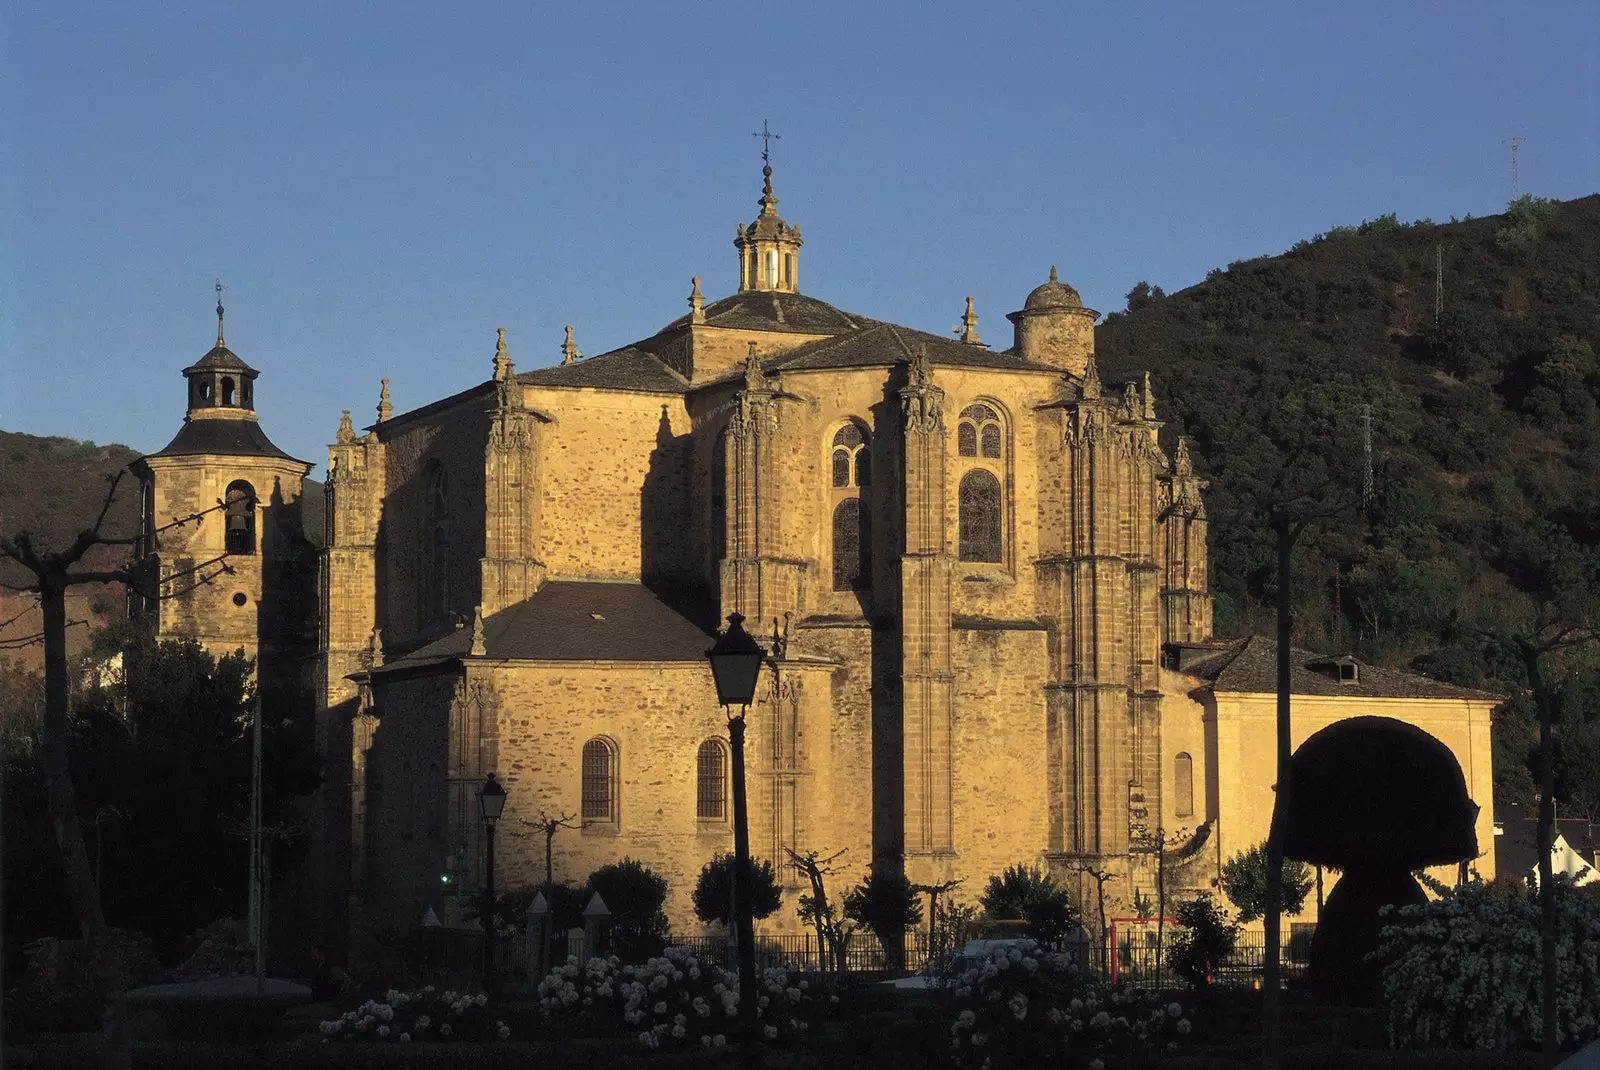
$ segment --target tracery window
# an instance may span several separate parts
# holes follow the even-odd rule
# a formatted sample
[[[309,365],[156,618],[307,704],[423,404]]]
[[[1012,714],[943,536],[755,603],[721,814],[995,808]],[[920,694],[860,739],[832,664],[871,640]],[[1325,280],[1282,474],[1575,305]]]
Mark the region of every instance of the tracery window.
[[[615,822],[617,810],[617,772],[616,749],[612,741],[603,737],[595,737],[584,744],[581,757],[581,817],[586,822]]]
[[[840,427],[833,437],[830,448],[832,496],[832,586],[835,591],[846,592],[871,586],[870,502],[862,501],[862,489],[871,485],[871,446],[868,434],[860,424],[850,421]]]
[[[999,414],[991,407],[982,403],[969,406],[960,413],[957,435],[959,455],[963,457],[979,457],[998,459],[1002,457],[1002,432]]]
[[[1194,812],[1193,783],[1193,763],[1191,755],[1187,753],[1180,753],[1175,756],[1174,777],[1174,799],[1175,803],[1174,816],[1179,817],[1191,817]]]
[[[834,508],[832,530],[833,564],[833,590],[848,591],[871,586],[870,551],[870,518],[858,497],[842,499]]]
[[[993,473],[984,468],[974,468],[963,476],[959,485],[959,559],[964,562],[1000,563],[1002,559],[1002,496],[1000,482]]]
[[[225,496],[226,525],[225,548],[227,553],[233,555],[251,555],[256,553],[256,494],[252,485],[245,480],[237,480],[228,485]]]
[[[697,817],[701,820],[725,820],[727,815],[727,748],[719,739],[708,739],[700,745],[697,755]]]
[[[832,449],[832,484],[835,488],[858,487],[870,485],[871,475],[871,451],[865,432],[856,423],[847,423],[834,435]]]
[[[431,469],[428,493],[428,520],[427,527],[429,542],[428,595],[428,616],[436,620],[445,616],[449,609],[449,518],[448,479],[444,468],[435,461]]]

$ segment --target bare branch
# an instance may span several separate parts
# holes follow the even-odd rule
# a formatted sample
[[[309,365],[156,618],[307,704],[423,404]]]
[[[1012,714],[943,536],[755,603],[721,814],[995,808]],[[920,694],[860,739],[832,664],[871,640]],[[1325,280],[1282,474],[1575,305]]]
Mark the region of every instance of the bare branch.
[[[0,630],[2,630],[15,622],[25,616],[39,605],[39,599],[36,597],[31,600],[29,605],[12,617],[0,622]]]
[[[11,650],[22,649],[44,641],[45,633],[40,632],[29,635],[0,640],[0,650]],[[89,621],[81,619],[65,621],[64,628],[86,625]]]

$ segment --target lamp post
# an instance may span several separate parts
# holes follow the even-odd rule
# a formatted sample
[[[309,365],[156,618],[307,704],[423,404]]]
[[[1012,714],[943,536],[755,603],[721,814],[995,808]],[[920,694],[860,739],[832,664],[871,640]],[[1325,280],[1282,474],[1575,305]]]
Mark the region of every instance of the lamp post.
[[[478,796],[480,812],[486,831],[486,866],[483,907],[480,915],[484,931],[484,984],[486,994],[494,995],[494,908],[495,826],[503,811],[507,793],[499,783],[496,774],[490,772]]]
[[[743,748],[746,713],[755,693],[760,668],[767,652],[742,628],[743,617],[736,612],[728,617],[728,626],[707,654],[719,700],[727,716],[731,751],[735,845],[735,909],[738,943],[739,1019],[747,1039],[754,1040],[758,996],[755,978],[752,900]],[[741,707],[736,716],[729,710],[734,705]]]

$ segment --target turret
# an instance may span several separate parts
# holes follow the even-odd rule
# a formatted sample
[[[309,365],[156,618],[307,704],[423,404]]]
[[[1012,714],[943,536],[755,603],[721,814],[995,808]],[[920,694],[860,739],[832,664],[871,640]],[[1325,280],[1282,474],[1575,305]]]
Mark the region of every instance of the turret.
[[[734,244],[740,255],[740,292],[756,291],[798,293],[798,250],[802,243],[800,229],[785,222],[775,211],[778,200],[774,194],[769,154],[763,150],[764,189],[759,202],[761,210],[756,220],[737,229]]]
[[[1094,348],[1093,327],[1099,313],[1084,306],[1075,288],[1059,281],[1056,269],[1052,264],[1048,281],[1031,291],[1022,310],[1007,315],[1015,328],[1014,351],[1024,358],[1055,366],[1078,379],[1082,378]]]

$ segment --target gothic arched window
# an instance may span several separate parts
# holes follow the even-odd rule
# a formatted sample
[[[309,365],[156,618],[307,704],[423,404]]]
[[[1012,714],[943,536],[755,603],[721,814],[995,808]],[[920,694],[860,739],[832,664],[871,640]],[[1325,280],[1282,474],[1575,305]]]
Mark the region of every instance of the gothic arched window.
[[[428,592],[428,616],[434,619],[445,617],[449,609],[449,579],[450,545],[448,479],[444,468],[436,462],[432,465],[428,488],[428,520],[427,527],[429,543]]]
[[[981,457],[997,459],[1002,457],[1002,433],[999,415],[991,406],[982,403],[969,406],[961,411],[957,434],[959,455],[963,457]]]
[[[586,822],[615,822],[617,811],[617,764],[615,743],[603,737],[595,737],[584,744],[581,757],[581,817]]]
[[[963,476],[959,485],[959,560],[966,562],[1000,563],[1002,559],[1002,496],[1000,482],[993,473],[983,468],[974,468]]]
[[[838,502],[834,510],[832,524],[833,584],[834,591],[847,591],[871,586],[870,553],[870,519],[859,498],[851,497]]]
[[[708,739],[701,744],[697,753],[697,817],[701,820],[725,820],[727,813],[727,769],[728,765],[726,746],[719,739]]]
[[[726,556],[727,546],[726,493],[726,456],[728,441],[727,431],[725,427],[715,438],[710,459],[710,498],[709,537],[713,560],[719,560]]]
[[[870,485],[871,471],[871,451],[866,434],[859,425],[852,422],[844,424],[834,436],[832,446],[832,485],[836,488],[857,487]]]
[[[256,495],[253,487],[248,481],[238,480],[229,484],[225,497],[226,523],[225,550],[230,555],[253,555],[256,551]]]
[[[1180,753],[1175,756],[1174,775],[1174,817],[1191,817],[1194,812],[1193,781],[1193,763],[1191,755],[1187,753]]]

